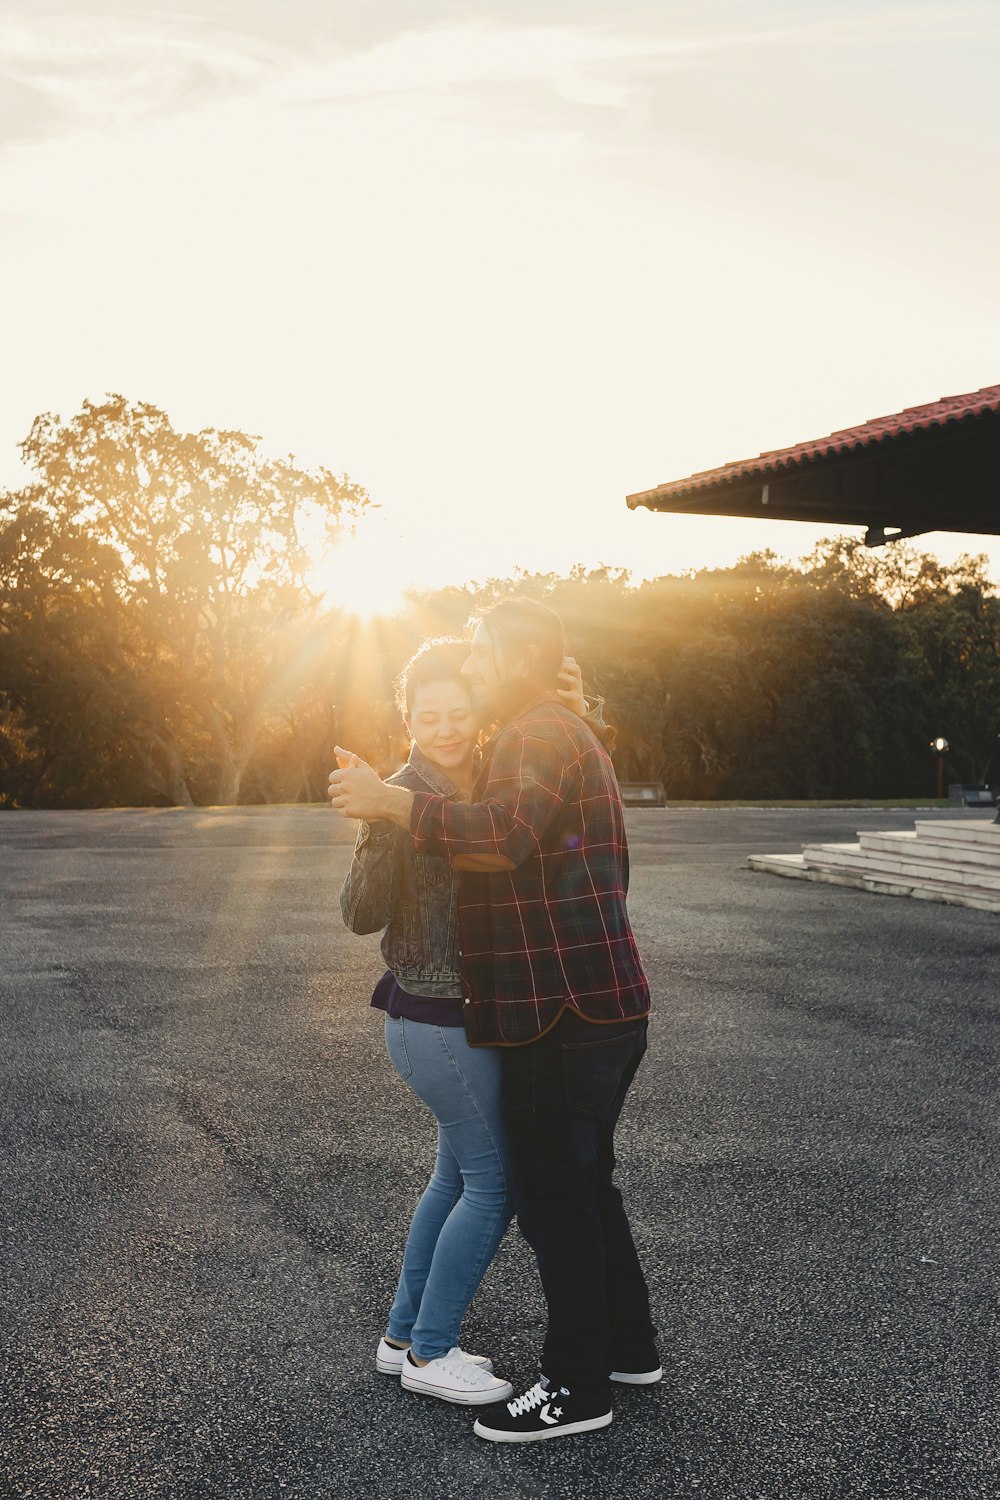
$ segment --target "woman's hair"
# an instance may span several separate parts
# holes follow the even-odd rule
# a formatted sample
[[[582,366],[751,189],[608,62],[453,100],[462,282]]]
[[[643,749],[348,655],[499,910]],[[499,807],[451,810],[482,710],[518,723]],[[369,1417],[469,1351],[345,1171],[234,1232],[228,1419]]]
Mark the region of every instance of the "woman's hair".
[[[483,624],[491,640],[500,651],[508,666],[519,657],[524,657],[531,647],[535,648],[534,662],[524,684],[538,691],[555,689],[565,653],[565,639],[562,620],[551,608],[535,600],[511,596],[478,613],[474,619]]]
[[[401,670],[394,683],[395,703],[406,720],[410,720],[414,695],[421,688],[431,683],[454,680],[461,681],[461,669],[469,655],[469,643],[453,637],[430,639],[421,645]]]

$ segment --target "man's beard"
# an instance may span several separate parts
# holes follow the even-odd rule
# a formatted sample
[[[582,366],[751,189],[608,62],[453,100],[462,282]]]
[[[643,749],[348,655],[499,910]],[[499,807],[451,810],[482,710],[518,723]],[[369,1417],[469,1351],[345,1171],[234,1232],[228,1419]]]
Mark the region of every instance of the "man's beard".
[[[533,676],[518,678],[510,682],[501,683],[496,687],[485,692],[484,696],[474,701],[481,714],[484,728],[495,730],[511,720],[530,701],[546,691],[555,691],[555,685],[543,683]]]

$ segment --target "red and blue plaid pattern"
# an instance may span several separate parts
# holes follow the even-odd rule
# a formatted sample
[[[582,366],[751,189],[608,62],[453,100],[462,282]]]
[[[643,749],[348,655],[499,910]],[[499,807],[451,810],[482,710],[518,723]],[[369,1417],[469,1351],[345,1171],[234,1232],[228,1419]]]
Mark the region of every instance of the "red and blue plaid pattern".
[[[532,1042],[551,1027],[567,1004],[593,1022],[614,1022],[649,1013],[649,988],[626,911],[629,864],[620,792],[609,756],[586,724],[549,694],[524,708],[489,744],[471,804],[416,792],[410,826],[419,853],[504,856],[517,866],[508,872],[459,874],[459,936],[467,1034],[474,1045],[518,1045]]]

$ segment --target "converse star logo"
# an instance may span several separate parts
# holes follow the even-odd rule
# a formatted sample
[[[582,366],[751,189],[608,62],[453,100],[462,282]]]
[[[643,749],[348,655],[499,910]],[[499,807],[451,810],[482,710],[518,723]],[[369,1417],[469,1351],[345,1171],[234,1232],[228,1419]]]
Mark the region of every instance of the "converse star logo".
[[[546,1402],[541,1409],[540,1414],[540,1419],[548,1425],[554,1425],[558,1420],[562,1413],[559,1407],[554,1408],[554,1414],[550,1416],[550,1411],[552,1407],[550,1402]]]

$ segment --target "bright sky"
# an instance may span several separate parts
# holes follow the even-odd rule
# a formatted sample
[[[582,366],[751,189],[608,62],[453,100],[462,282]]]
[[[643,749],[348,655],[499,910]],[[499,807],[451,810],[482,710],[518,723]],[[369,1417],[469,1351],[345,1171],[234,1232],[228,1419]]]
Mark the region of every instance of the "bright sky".
[[[615,6],[560,0],[197,0],[0,0],[0,212],[4,358],[0,363],[0,484],[20,481],[16,444],[42,409],[68,416],[109,389],[163,406],[178,427],[233,426],[262,434],[269,449],[350,472],[383,507],[352,549],[348,571],[356,592],[606,561],[645,575],[728,562],[756,547],[798,557],[823,533],[814,527],[628,513],[624,493],[916,404],[1000,381],[996,248],[1000,240],[1000,10],[995,1],[761,0],[618,0]],[[985,550],[1000,578],[1000,541],[936,534],[925,543],[944,557]]]

